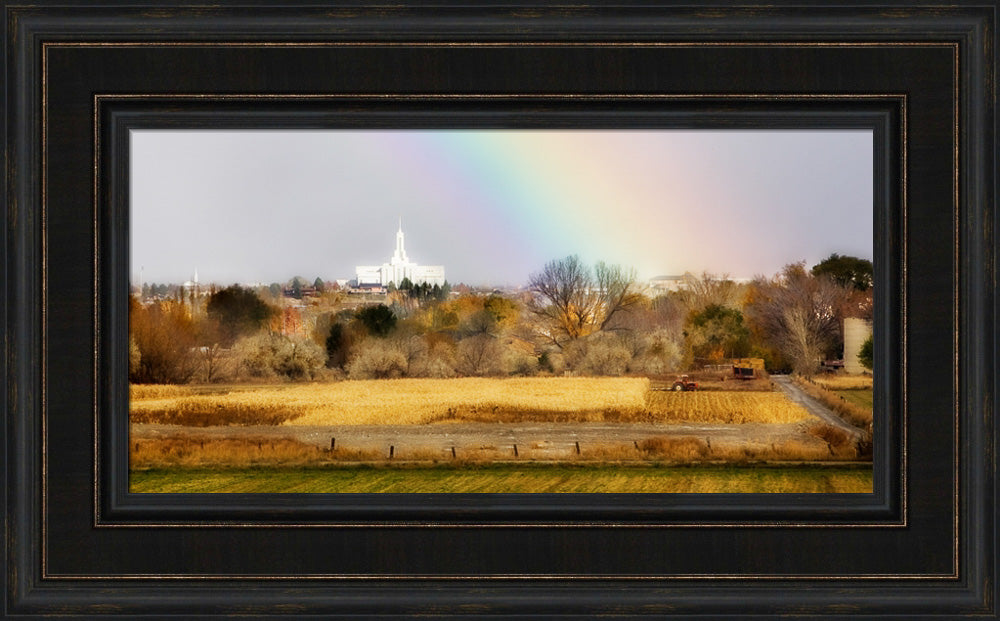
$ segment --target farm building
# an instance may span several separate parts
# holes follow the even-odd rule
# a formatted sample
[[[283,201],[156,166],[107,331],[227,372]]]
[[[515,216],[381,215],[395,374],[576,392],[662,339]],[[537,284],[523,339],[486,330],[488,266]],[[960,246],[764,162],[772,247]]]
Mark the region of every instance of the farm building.
[[[858,355],[864,342],[872,333],[872,327],[871,322],[858,318],[845,318],[844,323],[844,368],[847,373],[854,374],[860,374],[868,371],[861,364],[858,359]]]

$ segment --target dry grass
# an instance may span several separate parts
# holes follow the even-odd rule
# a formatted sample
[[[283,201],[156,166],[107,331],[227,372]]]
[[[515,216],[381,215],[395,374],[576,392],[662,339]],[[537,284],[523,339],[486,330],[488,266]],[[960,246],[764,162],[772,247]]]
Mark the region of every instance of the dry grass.
[[[474,449],[459,449],[453,457],[450,450],[411,447],[396,447],[391,458],[384,448],[379,449],[338,446],[334,452],[289,438],[248,437],[244,438],[216,438],[185,434],[174,436],[133,440],[130,445],[130,465],[133,469],[166,468],[285,466],[314,466],[342,462],[361,462],[379,466],[407,465],[417,462],[430,462],[458,467],[487,465],[497,462],[516,462],[551,461],[554,456],[537,453],[524,446],[517,457],[507,446],[485,446]],[[583,463],[647,462],[656,463],[744,463],[774,461],[854,460],[858,455],[852,442],[835,445],[819,437],[802,436],[775,443],[710,443],[698,437],[655,436],[637,443],[586,445],[579,454],[569,450],[554,459],[564,463]]]
[[[833,447],[841,448],[848,445],[852,439],[851,435],[843,429],[823,423],[820,423],[809,427],[809,433],[825,441]]]
[[[816,376],[812,378],[812,382],[828,390],[861,390],[866,389],[871,390],[873,387],[873,377],[864,375],[859,376],[837,375],[827,375],[825,376]]]
[[[645,440],[639,443],[639,449],[648,456],[677,461],[695,461],[705,459],[711,451],[707,443],[698,438],[684,437],[656,436]]]
[[[711,460],[732,463],[743,463],[765,461],[819,461],[831,459],[852,459],[847,455],[842,456],[832,455],[825,444],[803,438],[767,445],[760,444],[712,446]]]
[[[219,425],[270,425],[284,423],[307,425],[351,424],[419,424],[443,420],[563,420],[567,421],[604,420],[606,415],[621,420],[644,415],[649,382],[646,378],[516,378],[502,379],[480,378],[371,380],[285,386],[261,386],[218,394],[182,393],[172,398],[144,398],[133,396],[130,406],[131,422],[171,423],[196,426]]]
[[[133,400],[130,404],[130,423],[159,423],[201,427],[219,425],[277,425],[302,415],[301,409],[275,398],[261,399],[252,399],[252,392],[249,399],[228,398],[232,395],[223,395],[219,397],[203,396],[190,396],[163,399]]]
[[[201,438],[185,435],[165,438],[133,440],[130,445],[130,466],[134,468],[176,466],[209,466],[292,465],[314,464],[325,460],[325,450],[288,438],[249,437],[245,438]],[[373,455],[366,457],[377,458]]]
[[[187,385],[149,384],[130,384],[129,389],[130,401],[173,398],[186,396],[194,394],[192,387]]]
[[[780,442],[764,443],[709,442],[695,437],[656,436],[639,442],[638,446],[628,445],[587,447],[580,457],[587,460],[609,462],[639,460],[676,463],[725,463],[742,464],[754,462],[853,460],[859,458],[853,446],[849,443],[839,447],[831,448],[828,443],[820,439],[807,436],[786,439]]]
[[[675,422],[700,422],[730,424],[755,423],[794,423],[812,418],[805,409],[789,400],[781,393],[747,391],[744,392],[650,392],[648,408],[656,420]]]
[[[831,456],[847,459],[871,459],[871,448],[870,437],[863,433],[857,437],[840,428],[821,423],[809,427],[808,432],[812,435],[826,442]]]

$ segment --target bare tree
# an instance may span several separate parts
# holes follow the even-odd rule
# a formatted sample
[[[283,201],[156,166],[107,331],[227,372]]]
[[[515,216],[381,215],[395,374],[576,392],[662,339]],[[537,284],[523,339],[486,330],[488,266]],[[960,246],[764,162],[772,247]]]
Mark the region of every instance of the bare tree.
[[[219,379],[223,357],[223,353],[221,348],[217,342],[210,345],[205,345],[198,348],[199,355],[205,374],[205,381],[210,383]]]
[[[599,262],[592,271],[577,256],[573,255],[564,259],[548,262],[540,273],[532,275],[528,285],[534,295],[528,309],[541,319],[540,330],[545,338],[560,347],[565,343],[607,328],[616,315],[641,302],[642,297],[637,291],[635,270]]]
[[[685,273],[684,285],[676,294],[689,313],[699,312],[712,305],[716,305],[728,308],[739,308],[746,287],[730,279],[728,274],[716,275],[704,271],[700,277]]]
[[[774,280],[759,277],[754,281],[745,311],[748,317],[756,326],[791,362],[796,372],[811,375],[815,370],[824,353],[837,339],[840,329],[840,312],[851,292],[826,277],[816,277],[806,272],[803,263],[789,264]]]
[[[496,337],[486,334],[478,334],[462,340],[458,343],[456,361],[457,368],[463,375],[472,376],[494,376],[503,374],[504,370],[503,365],[504,352],[502,344]]]

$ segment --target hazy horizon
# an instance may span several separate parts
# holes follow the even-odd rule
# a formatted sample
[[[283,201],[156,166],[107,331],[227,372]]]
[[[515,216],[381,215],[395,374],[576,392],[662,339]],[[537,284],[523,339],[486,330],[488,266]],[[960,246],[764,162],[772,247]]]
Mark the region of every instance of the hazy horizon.
[[[391,257],[400,217],[410,260],[422,265],[442,265],[451,284],[519,286],[549,261],[577,253],[588,264],[599,260],[634,267],[643,280],[659,275],[707,272],[741,278],[777,273],[785,264],[802,261],[811,266],[833,253],[873,258],[873,140],[871,131],[637,130],[368,130],[276,131],[133,130],[131,137],[131,282],[182,283],[198,271],[200,283],[282,283],[292,278],[353,279],[355,265],[380,265]]]

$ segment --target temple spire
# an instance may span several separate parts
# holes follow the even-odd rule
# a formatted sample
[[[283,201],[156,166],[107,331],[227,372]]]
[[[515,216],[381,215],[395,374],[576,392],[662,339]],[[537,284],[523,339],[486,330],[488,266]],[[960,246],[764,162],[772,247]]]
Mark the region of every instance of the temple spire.
[[[404,234],[401,227],[401,217],[400,215],[399,223],[399,227],[396,238],[396,246],[393,258],[393,263],[398,264],[403,263],[407,263],[408,259],[406,255],[404,244]]]

